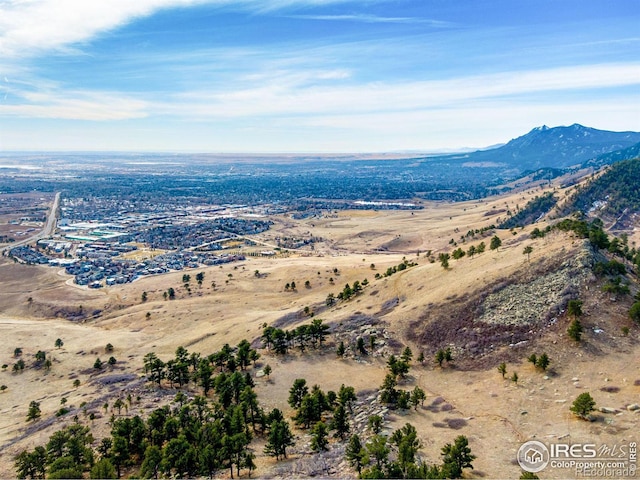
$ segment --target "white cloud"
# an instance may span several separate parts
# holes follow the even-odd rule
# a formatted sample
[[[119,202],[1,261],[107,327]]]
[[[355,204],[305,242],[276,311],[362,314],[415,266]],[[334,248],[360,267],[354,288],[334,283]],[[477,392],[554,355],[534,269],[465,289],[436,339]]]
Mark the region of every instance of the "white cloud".
[[[291,18],[326,21],[344,21],[368,23],[402,23],[400,24],[416,23],[427,24],[434,27],[448,27],[454,25],[449,22],[417,17],[392,17],[367,14],[354,14],[332,15],[320,15],[302,14],[300,15],[290,15],[289,17]]]
[[[110,92],[70,91],[52,93],[32,92],[21,92],[22,101],[18,103],[0,104],[0,116],[11,116],[27,118],[45,118],[99,121],[112,120],[121,120],[146,117],[148,104],[142,100],[131,98]],[[11,93],[16,94],[15,89]]]
[[[234,119],[292,117],[324,119],[330,118],[354,120],[357,115],[394,115],[398,122],[411,123],[411,112],[431,112],[441,110],[455,110],[487,100],[497,101],[504,99],[514,102],[541,94],[549,101],[562,102],[563,94],[598,89],[615,88],[640,84],[640,64],[604,64],[464,77],[433,81],[387,83],[379,82],[356,84],[350,72],[341,69],[264,71],[245,77],[238,88],[186,91],[167,95],[161,99],[150,93],[136,95],[107,91],[65,90],[60,85],[33,81],[30,85],[5,87],[1,90],[10,94],[10,103],[0,106],[0,115],[11,116],[89,120],[111,120],[158,116],[200,121]]]
[[[19,57],[30,53],[63,48],[71,44],[88,40],[98,34],[124,24],[134,18],[147,15],[160,8],[184,6],[198,3],[198,0],[89,0],[10,0],[0,3],[0,51],[6,57]]]
[[[90,40],[97,35],[126,24],[136,18],[149,15],[160,9],[182,7],[205,3],[222,6],[232,6],[260,12],[266,12],[287,7],[323,5],[342,2],[346,0],[2,0],[0,4],[0,56],[17,58],[44,51],[65,49],[74,44]]]
[[[400,150],[436,151],[454,147],[481,147],[509,140],[543,124],[552,126],[576,123],[609,130],[640,130],[640,120],[637,107],[640,98],[636,95],[629,98],[612,97],[584,102],[579,100],[539,101],[492,99],[473,102],[453,108],[403,112],[354,113],[344,112],[328,115],[278,117],[270,118],[226,118],[186,121],[155,121],[150,125],[144,120],[122,122],[78,122],[56,121],[29,122],[29,129],[21,128],[21,121],[5,122],[0,133],[0,148],[11,149],[72,150],[115,150],[241,152],[376,152]]]
[[[454,108],[469,102],[490,98],[511,97],[541,93],[575,91],[627,86],[640,84],[640,64],[603,64],[519,72],[513,72],[456,78],[445,80],[417,82],[359,84],[308,82],[315,75],[300,72],[287,75],[279,71],[270,78],[261,77],[258,86],[224,91],[194,91],[176,96],[173,101],[156,104],[159,112],[176,115],[226,118],[258,116],[305,115],[325,115],[335,113],[352,113],[391,112],[446,108]]]

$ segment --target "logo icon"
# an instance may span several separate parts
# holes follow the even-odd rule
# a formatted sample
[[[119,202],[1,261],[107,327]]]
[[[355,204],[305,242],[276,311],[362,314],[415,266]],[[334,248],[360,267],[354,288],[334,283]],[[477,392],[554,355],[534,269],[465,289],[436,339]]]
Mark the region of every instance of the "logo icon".
[[[536,473],[541,471],[548,465],[550,458],[549,450],[547,448],[543,443],[534,440],[525,442],[519,449],[517,455],[517,459],[519,464],[523,470],[532,473]]]

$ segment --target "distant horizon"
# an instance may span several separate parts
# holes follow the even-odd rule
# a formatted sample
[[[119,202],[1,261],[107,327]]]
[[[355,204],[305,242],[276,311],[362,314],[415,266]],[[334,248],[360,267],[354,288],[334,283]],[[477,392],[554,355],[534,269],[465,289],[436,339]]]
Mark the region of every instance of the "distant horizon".
[[[151,150],[0,150],[0,156],[11,154],[86,154],[107,155],[111,154],[118,155],[199,155],[222,156],[264,156],[268,157],[275,156],[309,156],[311,155],[323,157],[339,156],[390,155],[400,156],[407,155],[430,155],[466,153],[497,148],[505,144],[498,144],[494,146],[484,147],[465,147],[439,150],[435,151],[421,150],[371,151],[337,151],[333,152],[327,151],[323,152],[313,151],[207,151],[194,150],[192,151],[184,150],[168,150],[164,151],[158,150],[155,151]]]
[[[34,0],[27,2],[0,2],[0,151],[68,151],[273,153],[452,152],[484,148],[523,134],[536,124],[568,125],[575,123],[616,131],[640,131],[640,36],[635,34],[640,20],[640,4],[635,0],[604,2],[597,0],[514,2],[506,0],[377,0],[371,3],[354,0],[139,0],[135,2]]]
[[[484,151],[500,148],[515,139],[542,128],[552,129],[557,128],[566,128],[576,125],[592,129],[590,126],[577,123],[569,125],[558,125],[550,127],[546,124],[537,126],[518,136],[502,142],[481,147],[452,147],[439,150],[416,150],[412,149],[388,151],[342,151],[328,152],[306,151],[196,151],[183,151],[120,150],[0,150],[0,157],[7,155],[75,154],[94,155],[191,155],[216,156],[228,156],[232,157],[241,156],[257,157],[262,156],[266,157],[287,156],[295,157],[304,156],[333,157],[360,157],[372,159],[376,156],[386,156],[390,159],[397,158],[410,158],[416,155],[430,156],[451,155]],[[594,129],[619,133],[640,133],[640,131],[626,130],[619,131],[603,129]]]

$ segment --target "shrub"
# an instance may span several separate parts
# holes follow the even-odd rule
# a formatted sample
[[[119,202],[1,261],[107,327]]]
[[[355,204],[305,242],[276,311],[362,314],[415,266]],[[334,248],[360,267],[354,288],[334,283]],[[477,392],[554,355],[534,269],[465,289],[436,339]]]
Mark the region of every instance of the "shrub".
[[[595,409],[595,405],[596,403],[588,392],[583,392],[585,393],[580,394],[573,403],[570,409],[574,414],[583,419],[588,419],[589,414]]]

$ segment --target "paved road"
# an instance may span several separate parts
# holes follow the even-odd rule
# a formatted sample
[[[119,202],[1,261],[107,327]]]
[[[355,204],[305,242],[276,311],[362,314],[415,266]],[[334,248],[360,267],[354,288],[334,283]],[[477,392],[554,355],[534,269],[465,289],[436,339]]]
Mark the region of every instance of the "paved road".
[[[43,229],[38,233],[28,238],[9,244],[2,249],[3,253],[15,247],[28,244],[49,236],[53,234],[57,225],[57,214],[60,198],[60,192],[57,192],[54,199],[51,209]]]

